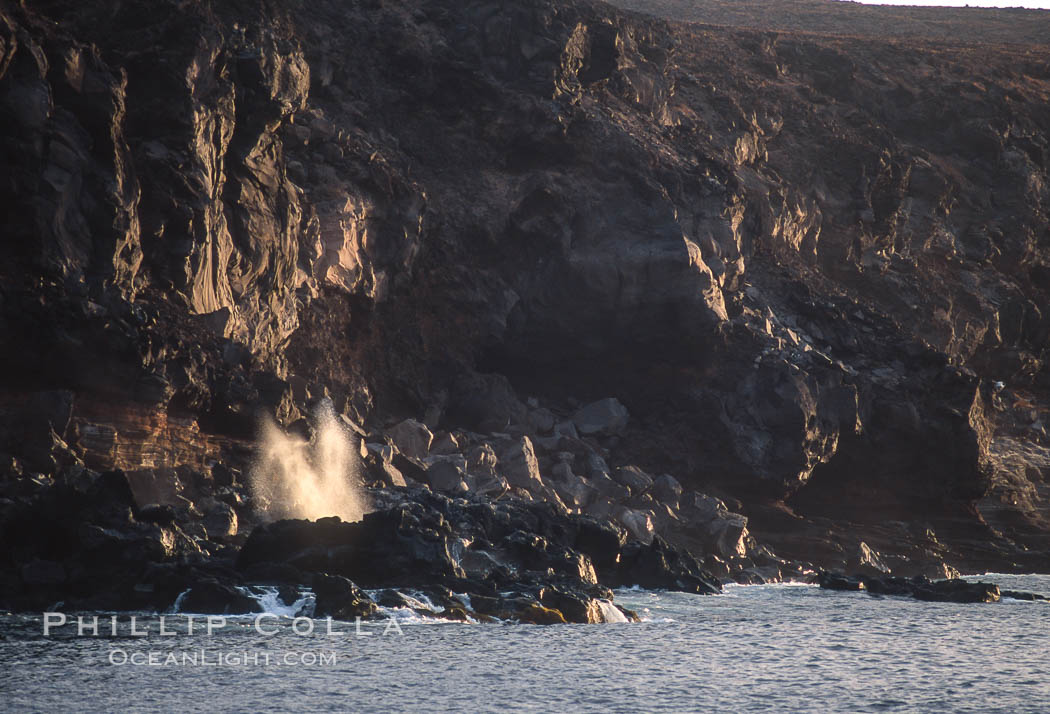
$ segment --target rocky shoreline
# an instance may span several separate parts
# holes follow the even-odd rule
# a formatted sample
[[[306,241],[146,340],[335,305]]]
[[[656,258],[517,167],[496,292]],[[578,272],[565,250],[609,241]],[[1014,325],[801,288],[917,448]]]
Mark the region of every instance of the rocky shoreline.
[[[589,603],[633,579],[696,592],[718,582],[765,583],[817,576],[948,579],[960,572],[1050,572],[1050,73],[1042,44],[849,36],[673,22],[586,0],[264,3],[158,0],[147,13],[134,4],[0,3],[0,602],[18,609],[63,600],[85,608],[167,608],[197,581],[235,600],[246,569],[267,566],[273,584],[313,587],[318,577],[380,584],[350,559],[298,566],[297,553],[247,565],[241,557],[275,522],[298,516],[285,493],[249,488],[262,422],[291,438],[315,444],[322,406],[347,434],[355,464],[340,486],[364,489],[372,512],[361,523],[304,527],[337,551],[369,529],[430,553],[442,543],[428,587],[470,587],[471,603],[510,591],[550,611],[562,596]],[[621,0],[625,7],[653,12],[684,12],[676,3]],[[578,532],[614,534],[617,546],[581,545]],[[317,580],[317,588],[358,598],[343,580]],[[1010,13],[996,15],[997,37],[1009,34]],[[983,31],[973,12],[952,21]]]
[[[306,591],[313,595],[312,606],[299,614],[345,620],[381,618],[380,608],[411,608],[425,617],[482,622],[495,620],[542,624],[636,621],[637,615],[614,604],[612,589],[633,586],[706,595],[719,593],[730,575],[723,560],[711,554],[704,560],[650,532],[644,542],[614,520],[569,511],[560,501],[528,500],[513,494],[494,496],[453,488],[443,493],[426,486],[371,488],[367,493],[373,508],[358,522],[348,523],[337,518],[269,520],[251,508],[251,493],[241,485],[197,481],[194,502],[182,495],[182,505],[138,503],[126,473],[81,471],[76,481],[43,485],[27,480],[20,500],[5,499],[0,536],[9,546],[10,562],[0,578],[0,608],[21,611],[153,611],[229,615],[261,612],[256,592],[263,586],[275,587],[282,605],[293,606]],[[756,583],[758,567],[773,568],[785,579],[815,582],[830,590],[865,590],[872,594],[906,595],[933,602],[995,602],[1001,597],[997,586],[963,581],[866,575],[847,576],[815,570],[770,557],[771,564],[736,571],[736,582]],[[1045,599],[1036,594],[1003,592],[1002,597]],[[405,593],[424,594],[432,610]],[[389,464],[380,460],[374,465],[389,477]],[[723,567],[721,576],[704,566],[709,562]]]

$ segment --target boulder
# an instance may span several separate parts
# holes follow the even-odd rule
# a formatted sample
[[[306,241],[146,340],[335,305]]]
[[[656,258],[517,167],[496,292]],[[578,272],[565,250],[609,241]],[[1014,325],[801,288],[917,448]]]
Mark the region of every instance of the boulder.
[[[434,437],[430,445],[429,453],[433,455],[451,455],[461,453],[461,447],[458,439],[452,433],[444,431],[439,431]]]
[[[210,537],[226,537],[238,535],[238,520],[237,515],[233,508],[227,504],[220,501],[213,501],[208,507],[202,520],[202,524]]]
[[[429,454],[434,437],[429,428],[422,423],[413,419],[407,419],[387,430],[386,434],[402,454],[415,459],[423,459]]]
[[[530,410],[528,416],[528,424],[534,431],[540,434],[545,434],[549,433],[553,430],[555,423],[555,416],[549,409],[543,408],[539,408]]]
[[[585,435],[607,435],[620,433],[626,427],[629,415],[626,407],[615,398],[607,398],[589,404],[579,409],[573,416],[572,421],[579,433]]]
[[[676,508],[683,492],[681,484],[672,476],[668,474],[662,474],[653,481],[651,492],[654,497],[661,502],[671,505]]]
[[[226,615],[258,613],[262,611],[260,604],[253,598],[234,586],[214,580],[207,580],[194,583],[181,599],[179,612],[195,614],[205,614]]]
[[[617,502],[625,500],[629,498],[631,494],[630,490],[625,486],[613,480],[608,474],[599,472],[589,478],[588,483],[603,497],[613,502]]]
[[[531,492],[539,492],[543,486],[538,464],[531,440],[525,435],[502,449],[500,456],[500,472],[511,486],[525,489]]]
[[[855,554],[849,561],[846,568],[847,572],[851,574],[860,574],[877,576],[882,575],[888,575],[890,572],[890,568],[884,564],[879,553],[870,548],[866,543],[862,542],[859,545]]]
[[[710,542],[718,554],[726,558],[741,557],[747,555],[747,541],[749,534],[747,528],[747,518],[739,514],[727,513],[724,517],[710,521],[703,527]]]
[[[440,491],[461,492],[468,490],[466,482],[467,473],[465,467],[467,462],[462,457],[452,456],[450,457],[433,457],[426,470],[426,479],[432,488]]]
[[[559,422],[553,427],[553,437],[560,439],[565,438],[574,439],[574,440],[579,438],[579,434],[574,423],[571,421],[565,421]]]
[[[481,480],[487,480],[498,475],[497,469],[499,461],[495,452],[491,445],[487,443],[483,443],[471,449],[466,458],[466,469],[472,475]]]
[[[312,582],[312,588],[316,598],[314,617],[330,617],[341,620],[350,620],[374,616],[378,610],[376,603],[349,579],[336,575],[316,574]]]
[[[584,480],[572,473],[571,469],[563,469],[556,472],[557,466],[552,471],[552,477],[551,484],[567,507],[578,509],[585,508],[597,495],[597,490],[587,484]],[[558,466],[567,466],[567,464],[559,464]]]
[[[616,468],[612,475],[613,480],[628,488],[631,494],[636,496],[649,490],[652,486],[654,482],[653,478],[640,469],[634,466],[627,466]]]
[[[520,623],[527,624],[547,625],[556,624],[567,624],[566,619],[560,611],[548,608],[536,602],[530,602],[515,613],[514,616]]]
[[[698,594],[712,594],[721,592],[722,588],[719,579],[705,570],[696,558],[686,551],[675,549],[657,535],[649,545],[636,542],[627,543],[621,551],[621,556],[615,571],[609,573],[603,584],[613,587],[620,587],[637,585],[644,588],[673,590]]]
[[[175,522],[176,518],[176,511],[172,506],[166,505],[150,504],[138,510],[135,514],[135,519],[140,522],[147,523],[153,523],[159,525],[169,525]]]
[[[540,604],[553,610],[559,611],[567,622],[587,624],[595,624],[604,622],[602,610],[597,600],[579,592],[570,591],[554,586],[542,588],[539,595]]]
[[[971,603],[984,603],[999,602],[1001,595],[999,587],[993,583],[971,582],[962,579],[933,581],[927,581],[923,578],[917,578],[915,583],[912,594],[917,600],[936,602]]]
[[[909,596],[922,601],[933,602],[976,603],[987,603],[998,602],[1002,595],[998,586],[992,583],[972,582],[960,579],[952,579],[932,581],[922,575],[909,579],[885,575],[873,576],[860,575],[850,576],[835,573],[823,572],[818,577],[818,583],[821,588],[830,590],[865,591],[873,595],[888,595]]]
[[[622,507],[616,514],[616,519],[628,532],[632,537],[643,543],[647,544],[651,543],[655,532],[655,527],[651,516],[646,512],[624,507]]]

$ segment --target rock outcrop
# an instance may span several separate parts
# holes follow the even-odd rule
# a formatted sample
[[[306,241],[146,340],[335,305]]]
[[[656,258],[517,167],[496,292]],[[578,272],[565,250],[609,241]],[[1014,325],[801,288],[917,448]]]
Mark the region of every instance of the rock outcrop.
[[[114,498],[139,549],[178,559],[235,546],[255,524],[256,509],[242,488],[260,414],[295,429],[323,398],[362,436],[369,484],[547,503],[559,513],[603,519],[629,531],[649,557],[692,572],[696,564],[662,556],[665,546],[692,551],[716,577],[762,582],[825,568],[899,574],[1050,570],[1050,367],[1047,58],[1022,26],[1009,42],[1001,13],[991,42],[850,37],[794,32],[770,14],[768,31],[682,24],[583,0],[329,2],[247,5],[219,0],[108,6],[60,1],[0,5],[0,225],[0,492],[5,513],[51,513],[113,468],[125,470],[133,497]],[[75,531],[2,556],[33,589],[81,580],[66,565]],[[666,11],[672,3],[624,2],[634,9]],[[534,617],[550,618],[553,590]],[[100,549],[114,536],[98,521]]]

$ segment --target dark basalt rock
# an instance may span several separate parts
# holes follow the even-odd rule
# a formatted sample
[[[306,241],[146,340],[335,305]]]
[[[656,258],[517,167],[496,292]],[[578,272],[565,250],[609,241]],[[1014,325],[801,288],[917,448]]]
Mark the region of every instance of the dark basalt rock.
[[[353,620],[357,618],[368,618],[374,616],[378,609],[376,603],[350,580],[340,576],[317,574],[312,581],[312,589],[316,597],[314,617],[329,617],[342,620]]]
[[[1013,591],[1002,591],[993,583],[973,582],[961,579],[931,580],[922,575],[910,579],[890,576],[847,576],[823,571],[818,577],[818,583],[822,589],[845,591],[865,591],[872,595],[887,595],[906,596],[929,602],[972,603],[988,603],[997,602],[1003,597],[1027,600],[1045,600],[1045,597],[1037,594]]]
[[[614,587],[638,585],[645,588],[671,590],[701,594],[714,594],[722,591],[720,582],[703,568],[700,562],[689,553],[676,549],[657,536],[650,545],[635,542],[627,544],[621,553],[619,566],[607,582]]]
[[[912,596],[919,600],[934,602],[974,603],[982,603],[999,602],[1001,595],[998,586],[990,583],[972,582],[961,580],[945,580],[939,581],[917,582],[912,591]]]
[[[1050,601],[1048,597],[1040,594],[1020,591],[1008,590],[1000,590],[1000,597],[1005,598],[1027,601]]]
[[[605,621],[596,598],[612,599],[611,587],[635,585],[697,593],[717,593],[721,586],[692,556],[658,539],[649,545],[626,541],[622,531],[589,518],[559,514],[547,505],[450,498],[419,490],[401,490],[402,503],[367,515],[360,523],[344,523],[336,519],[280,521],[256,527],[239,554],[238,568],[257,577],[267,569],[289,564],[299,571],[313,570],[331,574],[314,576],[314,585],[335,583],[345,591],[355,582],[371,587],[407,586],[422,589],[435,604],[454,614],[466,606],[452,592],[466,592],[480,615],[512,619],[549,617],[525,602],[558,611],[564,621],[585,623]],[[387,590],[379,604],[402,608],[408,601]],[[598,577],[592,565],[592,555],[607,566]],[[515,591],[510,601],[501,591]],[[319,612],[326,610],[318,593]]]
[[[726,562],[717,575],[765,581],[791,569],[746,560],[759,542],[783,557],[852,573],[1050,571],[1045,482],[1050,390],[1050,253],[1046,242],[1049,120],[1041,88],[1048,71],[1029,44],[1046,34],[1024,26],[976,45],[797,33],[772,17],[778,32],[682,24],[624,12],[593,0],[408,0],[292,3],[156,0],[149,6],[56,0],[0,6],[0,174],[0,526],[4,596],[21,603],[60,594],[90,598],[100,593],[87,574],[131,586],[145,577],[144,564],[226,560],[251,528],[252,502],[218,497],[248,475],[258,413],[308,433],[304,415],[323,394],[371,435],[411,417],[435,431],[487,431],[502,463],[471,472],[450,461],[432,473],[437,486],[565,501],[628,524],[635,539],[654,533]],[[637,546],[615,530],[558,515],[559,506],[450,501],[429,494],[351,525],[271,525],[240,555],[242,574],[284,567],[286,579],[336,573],[361,584],[531,577],[530,572],[597,581],[711,592],[714,579],[660,541]],[[391,485],[426,481],[425,440],[367,466],[372,478]],[[714,493],[733,508],[712,518],[682,504],[695,492]],[[210,540],[191,508],[213,495],[229,507],[208,507]],[[659,12],[688,3],[620,0],[621,4]],[[177,511],[137,511],[132,492]]]
[[[262,611],[258,602],[234,586],[212,580],[194,583],[182,599],[180,611],[185,613],[227,615],[257,613]]]

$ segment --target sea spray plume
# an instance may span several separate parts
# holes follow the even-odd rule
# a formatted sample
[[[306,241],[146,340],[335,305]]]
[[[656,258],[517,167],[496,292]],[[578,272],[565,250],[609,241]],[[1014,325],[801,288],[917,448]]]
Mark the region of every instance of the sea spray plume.
[[[324,400],[313,413],[313,437],[309,442],[296,435],[286,433],[269,418],[261,425],[258,455],[250,473],[250,482],[253,495],[266,514],[274,518],[304,518],[314,520],[322,517],[337,516],[348,522],[360,520],[366,509],[365,499],[359,488],[360,462],[354,444],[356,439],[338,419],[329,400]]]

